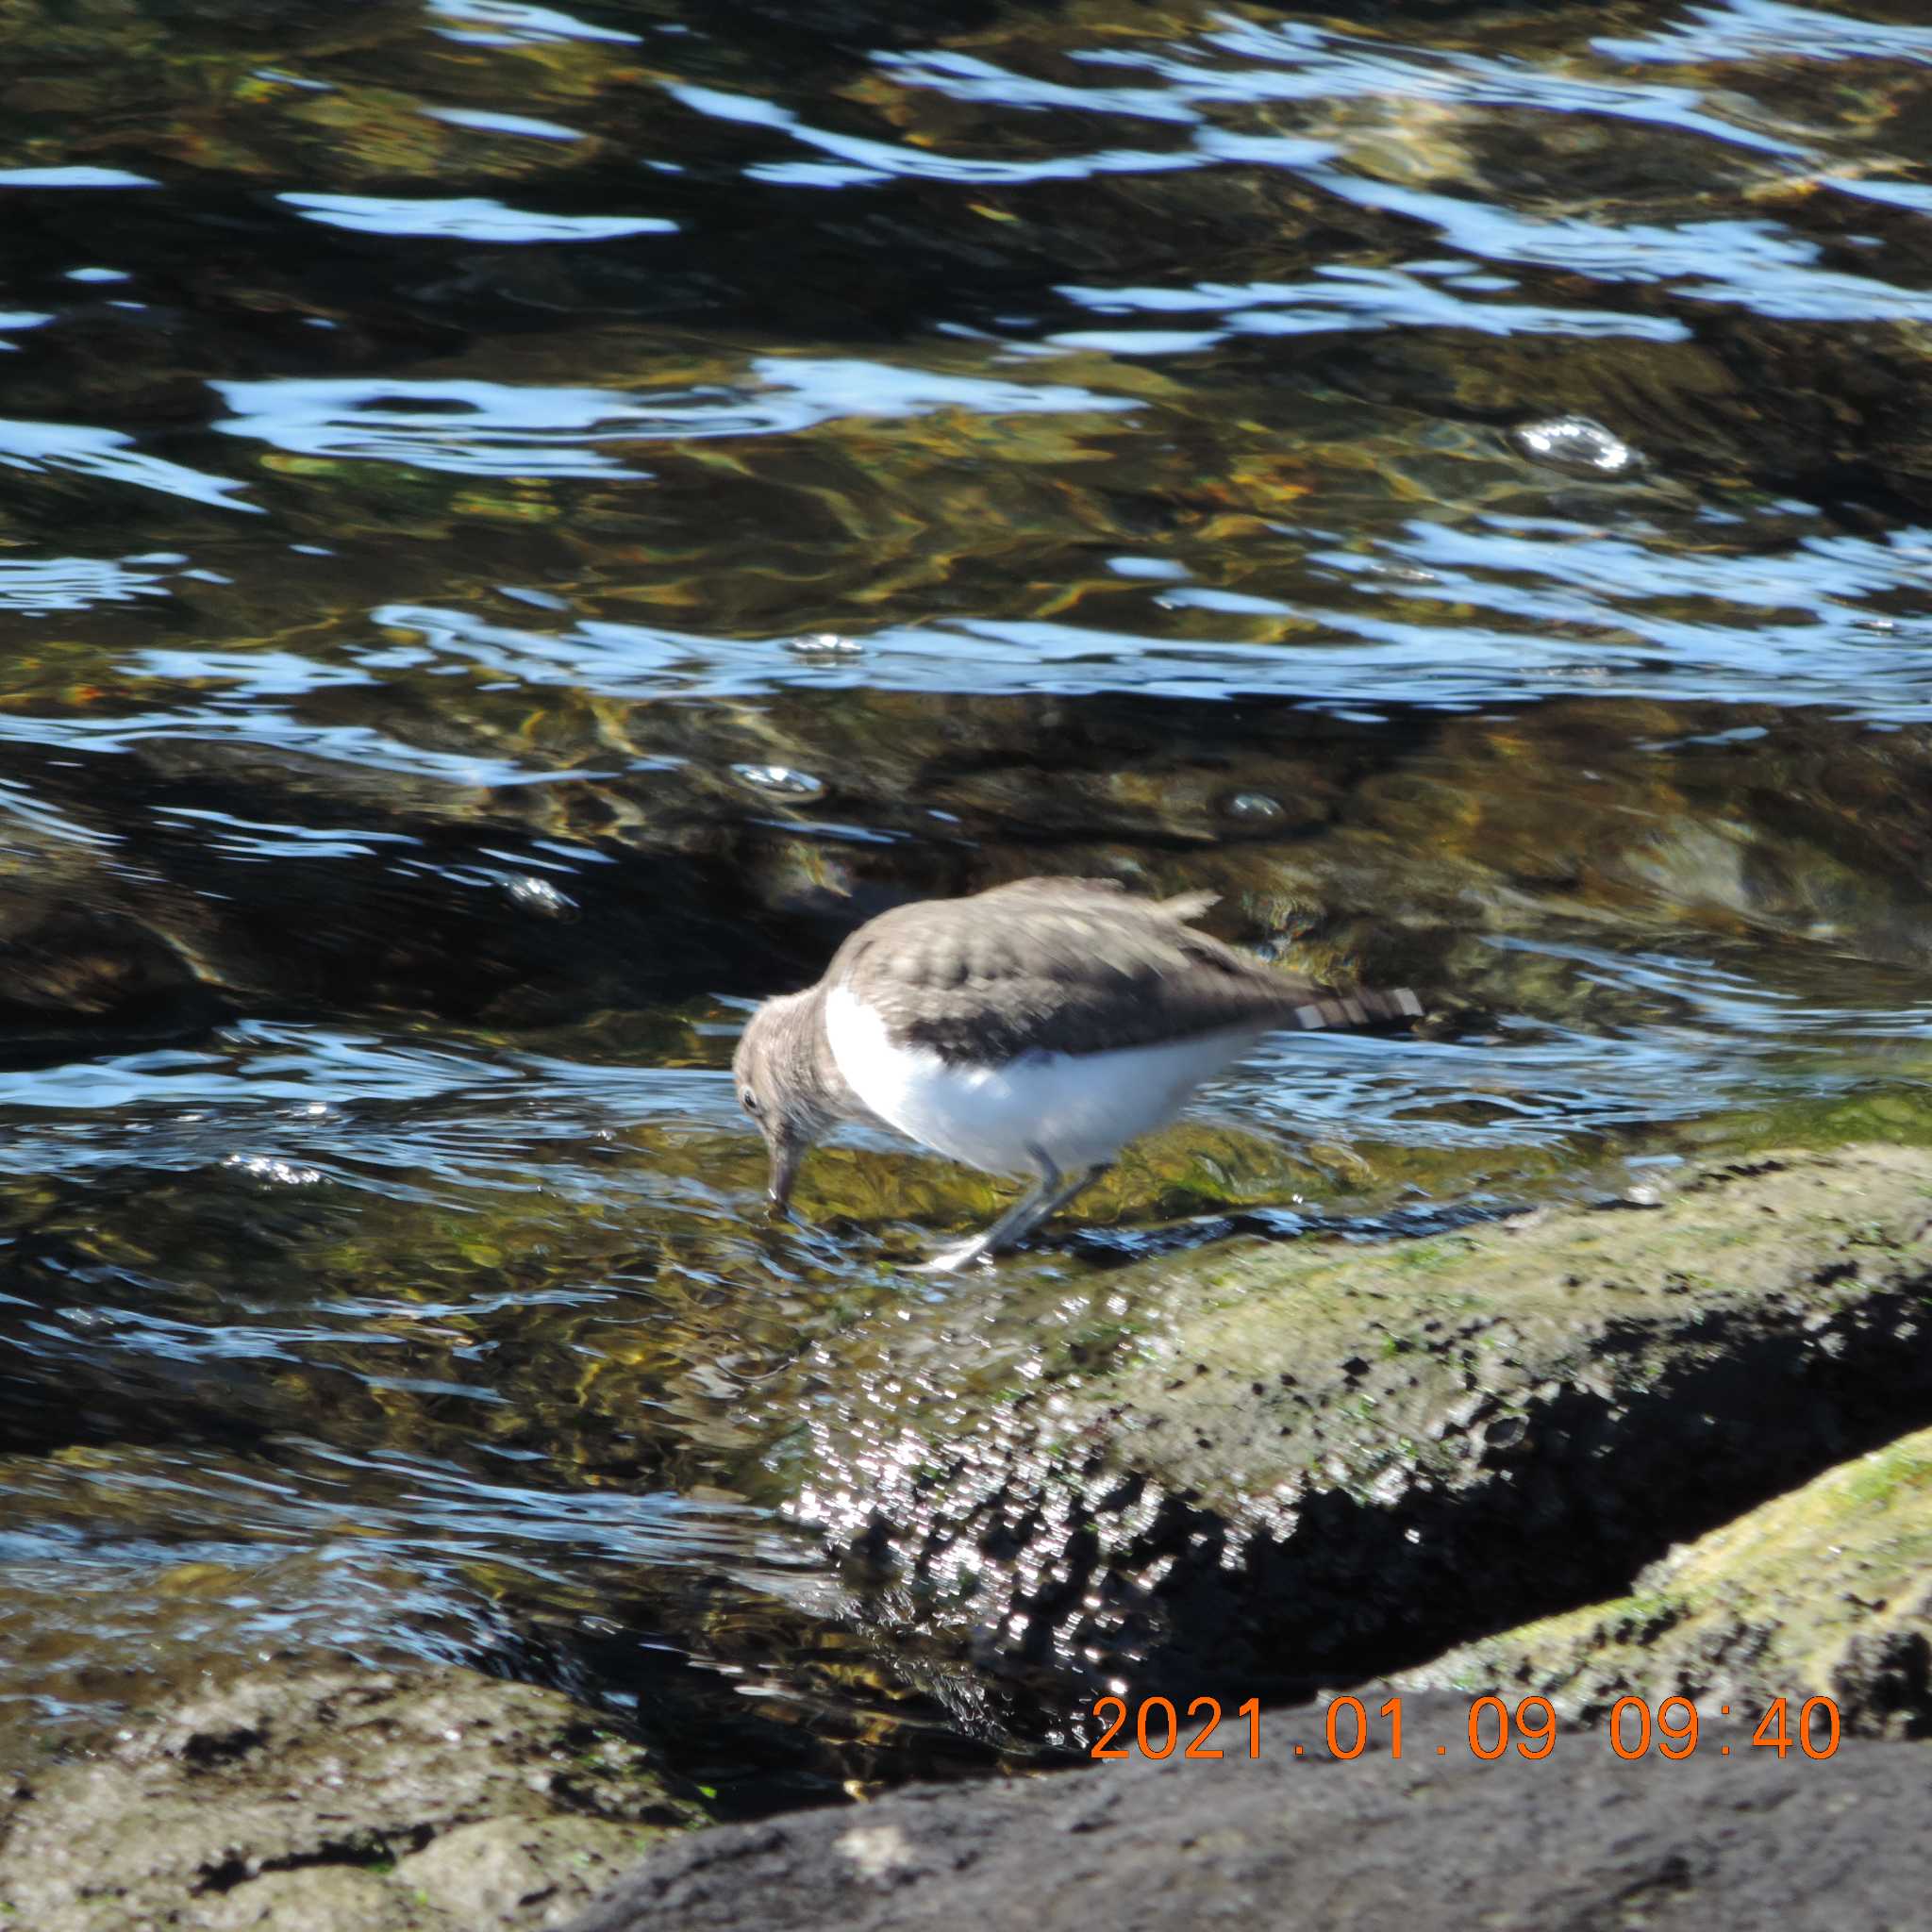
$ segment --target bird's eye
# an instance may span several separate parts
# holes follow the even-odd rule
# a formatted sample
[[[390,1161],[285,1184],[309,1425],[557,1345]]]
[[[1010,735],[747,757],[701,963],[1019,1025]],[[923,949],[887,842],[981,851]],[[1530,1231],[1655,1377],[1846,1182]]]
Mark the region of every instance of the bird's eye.
[[[761,1107],[758,1095],[748,1087],[741,1090],[739,1097],[741,1106],[748,1114],[756,1116],[761,1112]]]

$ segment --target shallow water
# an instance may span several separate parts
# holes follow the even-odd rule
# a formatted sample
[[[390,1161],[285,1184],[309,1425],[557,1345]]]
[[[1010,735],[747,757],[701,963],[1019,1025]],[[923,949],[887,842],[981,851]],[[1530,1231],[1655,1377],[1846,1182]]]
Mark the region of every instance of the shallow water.
[[[606,5],[413,4],[0,10],[0,1736],[24,1752],[103,1724],[219,1657],[279,1648],[478,1659],[625,1708],[730,1802],[976,1759],[1006,1720],[862,1635],[861,1595],[788,1510],[786,1421],[758,1406],[758,1379],[884,1295],[998,1296],[1241,1227],[1317,1238],[1624,1185],[1699,1146],[1829,1127],[1924,1137],[1932,1066],[1924,874],[1932,850],[1932,508],[1924,344],[1932,311],[1932,32],[1907,6],[1378,7],[1353,22],[1281,8]],[[1271,1041],[1031,1261],[939,1290],[885,1267],[991,1209],[989,1185],[864,1141],[808,1170],[799,1228],[758,1217],[761,1160],[723,1071],[750,1000],[811,976],[843,929],[887,904],[1044,869],[1222,891],[1218,930],[1315,969],[1424,986],[1447,1018],[1428,1039]],[[1012,1373],[1010,1335],[959,1374]]]

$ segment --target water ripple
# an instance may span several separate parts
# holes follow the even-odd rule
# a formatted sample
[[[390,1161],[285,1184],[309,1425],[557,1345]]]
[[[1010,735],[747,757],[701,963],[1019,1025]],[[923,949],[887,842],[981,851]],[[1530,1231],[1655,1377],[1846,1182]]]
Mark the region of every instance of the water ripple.
[[[309,220],[355,232],[455,240],[495,244],[605,241],[676,231],[675,222],[654,216],[575,215],[512,208],[498,201],[475,197],[442,198],[379,197],[308,192],[285,192],[276,197]],[[574,138],[569,130],[558,129],[548,138]]]
[[[236,498],[235,493],[247,486],[138,452],[133,436],[115,430],[71,424],[0,420],[0,466],[31,474],[66,473],[134,485],[220,508],[261,514],[260,507]]]

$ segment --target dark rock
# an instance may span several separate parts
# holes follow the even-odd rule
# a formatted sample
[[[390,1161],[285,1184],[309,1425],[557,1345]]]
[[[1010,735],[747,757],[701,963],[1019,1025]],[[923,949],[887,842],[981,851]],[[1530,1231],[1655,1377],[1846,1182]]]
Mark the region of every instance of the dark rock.
[[[9,906],[0,938],[0,1064],[34,1065],[112,1047],[121,1050],[192,1037],[223,1019],[230,1008],[218,991],[203,982],[192,960],[175,941],[129,911],[77,904]]]
[[[1837,1932],[1920,1924],[1924,1909],[1923,1836],[1932,1819],[1932,1752],[1914,1745],[1845,1744],[1827,1761],[1745,1748],[1720,1755],[1715,1735],[1687,1761],[1619,1760],[1602,1730],[1561,1732],[1547,1758],[1474,1759],[1467,1744],[1468,1700],[1407,1701],[1401,1761],[1378,1750],[1345,1763],[1327,1757],[1320,1717],[1306,1709],[1264,1713],[1261,1757],[1248,1761],[1244,1726],[1223,1761],[1116,1762],[1046,1778],[969,1789],[915,1788],[870,1806],[709,1830],[662,1846],[566,1932],[699,1932],[699,1928],[858,1932],[975,1925],[1161,1932],[1173,1924],[1317,1925],[1337,1932],[1406,1924],[1501,1932],[1636,1925],[1700,1932],[1714,1924]]]

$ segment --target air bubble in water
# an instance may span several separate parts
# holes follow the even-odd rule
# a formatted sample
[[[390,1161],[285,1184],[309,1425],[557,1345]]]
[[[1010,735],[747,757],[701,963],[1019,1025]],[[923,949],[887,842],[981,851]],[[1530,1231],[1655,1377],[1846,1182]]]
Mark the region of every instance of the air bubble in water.
[[[740,763],[731,768],[735,775],[744,784],[752,789],[775,797],[797,800],[810,799],[823,795],[826,788],[823,781],[809,774],[782,764],[757,764]]]
[[[1633,448],[1601,425],[1582,416],[1564,416],[1518,426],[1510,431],[1510,441],[1522,454],[1541,463],[1603,476],[1621,475],[1640,466],[1641,458]]]

